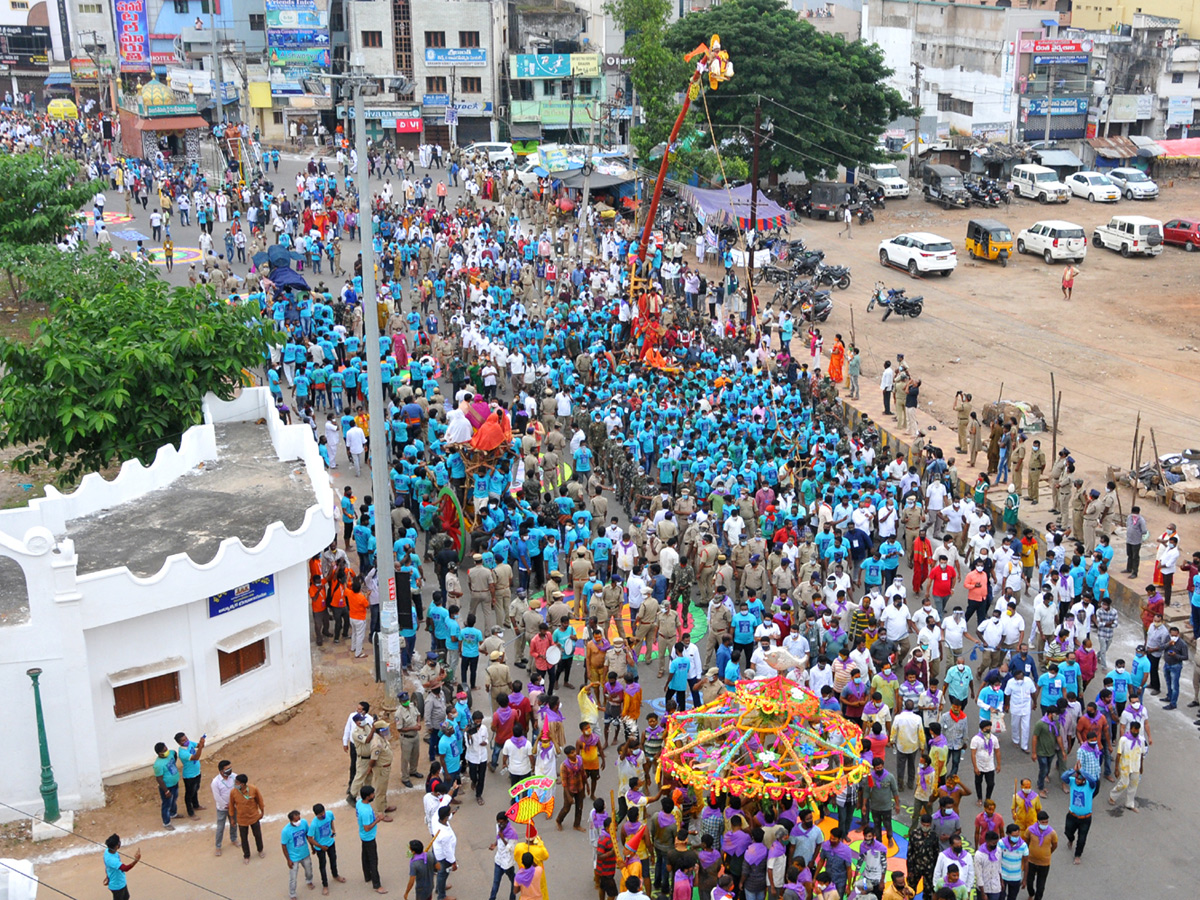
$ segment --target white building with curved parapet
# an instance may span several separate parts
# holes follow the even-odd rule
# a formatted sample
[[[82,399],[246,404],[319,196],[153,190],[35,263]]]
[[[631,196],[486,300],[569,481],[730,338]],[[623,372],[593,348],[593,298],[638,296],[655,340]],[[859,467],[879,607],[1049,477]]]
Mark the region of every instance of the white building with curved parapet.
[[[47,487],[46,496],[21,509],[0,512],[0,683],[6,733],[0,745],[0,801],[40,815],[40,771],[30,668],[38,667],[51,758],[63,808],[84,808],[104,804],[104,780],[151,764],[154,744],[180,731],[217,740],[251,727],[309,697],[312,687],[307,561],[334,540],[336,501],[309,426],[282,424],[265,388],[253,388],[228,403],[208,397],[203,422],[184,433],[179,450],[164,445],[149,468],[130,460],[111,482],[91,473],[69,496]],[[11,810],[0,808],[0,819],[16,817]]]

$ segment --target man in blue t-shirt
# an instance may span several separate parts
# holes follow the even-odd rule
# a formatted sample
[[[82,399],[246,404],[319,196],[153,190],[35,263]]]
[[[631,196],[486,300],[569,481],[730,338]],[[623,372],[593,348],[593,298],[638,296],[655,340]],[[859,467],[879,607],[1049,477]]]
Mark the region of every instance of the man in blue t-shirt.
[[[378,823],[372,804],[375,796],[375,788],[365,784],[360,791],[360,797],[356,802],[356,813],[362,850],[362,863],[364,878],[371,882],[375,891],[383,894],[378,866],[378,850],[376,842],[376,831]]]
[[[747,602],[743,601],[738,604],[738,610],[732,618],[733,650],[731,659],[735,662],[739,660],[739,655],[744,653],[748,664],[753,648],[754,632],[758,623],[755,617],[750,613]]]
[[[337,865],[335,817],[333,813],[326,810],[323,804],[318,803],[313,806],[313,818],[308,824],[308,835],[311,847],[316,852],[324,894],[328,888],[327,861],[331,873],[336,881],[344,883],[346,878],[339,876]]]
[[[1069,794],[1069,808],[1066,818],[1064,833],[1069,845],[1074,843],[1074,857],[1077,861],[1081,858],[1087,839],[1092,819],[1093,800],[1097,787],[1097,780],[1081,771],[1080,764],[1077,760],[1074,770],[1062,774],[1061,779]]]
[[[453,721],[447,720],[441,724],[441,734],[438,741],[438,752],[447,780],[450,784],[457,784],[461,779],[461,769],[463,746]]]
[[[295,900],[299,869],[303,868],[309,889],[313,889],[313,874],[310,847],[310,837],[309,826],[298,810],[292,810],[288,815],[288,822],[283,828],[281,834],[281,850],[289,868],[289,899]]]
[[[184,732],[178,732],[174,738],[178,746],[177,756],[181,766],[181,774],[184,786],[185,807],[188,817],[195,817],[195,811],[206,809],[199,802],[199,791],[201,775],[200,759],[205,745],[206,735],[202,735],[201,739],[197,742],[189,740]]]
[[[106,873],[105,882],[112,894],[113,900],[129,900],[130,895],[127,886],[126,873],[134,867],[141,859],[140,849],[136,851],[131,862],[123,864],[121,855],[119,851],[121,844],[119,835],[113,833],[105,842],[105,851],[103,855],[103,861]]]
[[[154,748],[156,755],[153,766],[154,775],[160,792],[161,812],[164,827],[169,830],[174,830],[171,819],[178,817],[177,806],[180,776],[177,752],[169,750],[165,742],[158,742]]]

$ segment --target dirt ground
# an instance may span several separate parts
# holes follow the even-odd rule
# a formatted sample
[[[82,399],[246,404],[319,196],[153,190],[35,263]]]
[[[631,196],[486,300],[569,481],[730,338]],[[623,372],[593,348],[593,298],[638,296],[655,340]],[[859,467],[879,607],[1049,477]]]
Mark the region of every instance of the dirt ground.
[[[864,227],[854,224],[852,238],[837,237],[842,224],[802,219],[791,230],[811,247],[825,250],[827,263],[850,265],[854,282],[847,291],[833,291],[834,312],[821,328],[827,351],[838,333],[863,351],[860,409],[876,417],[883,411],[877,384],[883,362],[902,352],[915,377],[922,379],[922,424],[937,424],[929,440],[951,452],[956,444],[953,399],[957,389],[973,394],[976,410],[999,397],[1034,402],[1050,417],[1052,372],[1062,397],[1058,444],[1069,448],[1088,487],[1103,487],[1107,466],[1129,469],[1136,420],[1140,411],[1146,462],[1154,458],[1148,431],[1153,428],[1162,455],[1200,445],[1200,402],[1195,389],[1200,377],[1200,257],[1168,246],[1158,258],[1129,258],[1090,246],[1092,229],[1116,214],[1141,214],[1163,221],[1200,210],[1200,180],[1162,182],[1159,201],[1092,204],[1077,198],[1062,206],[1015,199],[1000,210],[944,211],[914,195],[892,202]],[[1089,237],[1088,256],[1080,266],[1071,303],[1063,301],[1060,284],[1064,263],[1047,264],[1039,257],[1014,255],[1007,267],[968,258],[963,248],[967,221],[975,215],[999,219],[1016,233],[1042,219],[1064,219],[1082,225]],[[958,253],[958,268],[950,278],[912,279],[904,272],[879,265],[878,242],[905,231],[931,231],[952,240]],[[866,304],[876,279],[925,297],[924,314],[916,320],[893,317],[882,323],[878,309],[868,314]],[[1155,502],[1140,502],[1155,537],[1170,520],[1178,523],[1186,552],[1200,545],[1200,517],[1178,516]],[[960,475],[973,481],[975,472],[958,459]],[[1131,491],[1122,491],[1123,510],[1129,510]],[[1049,434],[1042,444],[1052,462]],[[807,348],[792,348],[807,358]]]

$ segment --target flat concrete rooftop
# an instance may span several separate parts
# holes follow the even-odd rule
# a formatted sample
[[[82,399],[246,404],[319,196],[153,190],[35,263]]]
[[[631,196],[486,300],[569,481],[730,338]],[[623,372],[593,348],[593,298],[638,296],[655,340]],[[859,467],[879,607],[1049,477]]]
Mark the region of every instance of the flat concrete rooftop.
[[[198,565],[213,560],[222,541],[235,536],[249,548],[261,542],[267,525],[280,520],[292,532],[302,525],[306,511],[317,502],[302,460],[278,461],[266,424],[238,422],[214,426],[219,457],[175,480],[169,487],[146,494],[136,500],[67,522],[67,537],[73,540],[78,560],[79,576],[125,566],[134,574],[146,578],[160,571],[169,555],[184,552]]]

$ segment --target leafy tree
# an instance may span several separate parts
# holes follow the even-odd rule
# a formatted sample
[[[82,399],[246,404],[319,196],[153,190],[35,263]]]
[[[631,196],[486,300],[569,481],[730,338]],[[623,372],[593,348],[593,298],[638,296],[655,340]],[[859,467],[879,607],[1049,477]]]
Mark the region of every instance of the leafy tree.
[[[838,167],[886,159],[877,148],[877,139],[889,122],[911,111],[899,93],[882,82],[891,74],[876,46],[817,31],[780,0],[728,0],[704,12],[691,14],[672,24],[663,42],[677,56],[718,34],[734,65],[735,77],[706,98],[718,139],[752,134],[757,96],[761,94],[763,121],[770,123],[774,130],[762,145],[760,163],[763,171],[795,169],[815,178]],[[750,157],[749,140],[730,147],[729,154]]]
[[[632,141],[642,159],[647,159],[652,148],[667,139],[680,109],[675,97],[684,90],[690,66],[682,60],[681,54],[668,49],[664,44],[672,0],[609,0],[604,7],[626,34],[623,53],[634,60],[630,75],[636,96],[636,101],[643,111],[643,124],[633,130]]]
[[[744,182],[749,178],[749,165],[745,160],[722,149],[720,161],[710,145],[704,146],[710,139],[705,132],[692,146],[686,147],[680,146],[672,154],[668,170],[669,176],[680,181],[688,182],[694,174],[699,176],[701,187],[722,186],[727,183],[731,185]]]
[[[0,245],[0,267],[13,299],[18,303],[52,306],[65,297],[91,296],[107,292],[122,284],[137,283],[146,277],[145,270],[129,258],[115,261],[107,250],[98,249],[64,252],[51,244],[28,245]]]
[[[201,401],[209,391],[227,400],[242,382],[242,369],[260,365],[274,334],[262,328],[256,312],[217,301],[207,288],[172,288],[163,281],[144,278],[94,294],[71,293],[53,306],[52,317],[35,322],[30,343],[0,339],[0,366],[6,374],[0,381],[0,447],[26,447],[12,462],[17,471],[26,472],[39,463],[59,470],[61,481],[72,481],[85,473],[131,457],[150,463],[161,443],[177,442],[183,431],[201,421]]]
[[[80,166],[74,161],[58,155],[48,159],[40,153],[33,151],[20,154],[0,155],[0,245],[22,245],[48,244],[56,240],[74,220],[77,212],[96,192],[96,185],[81,176]]]

